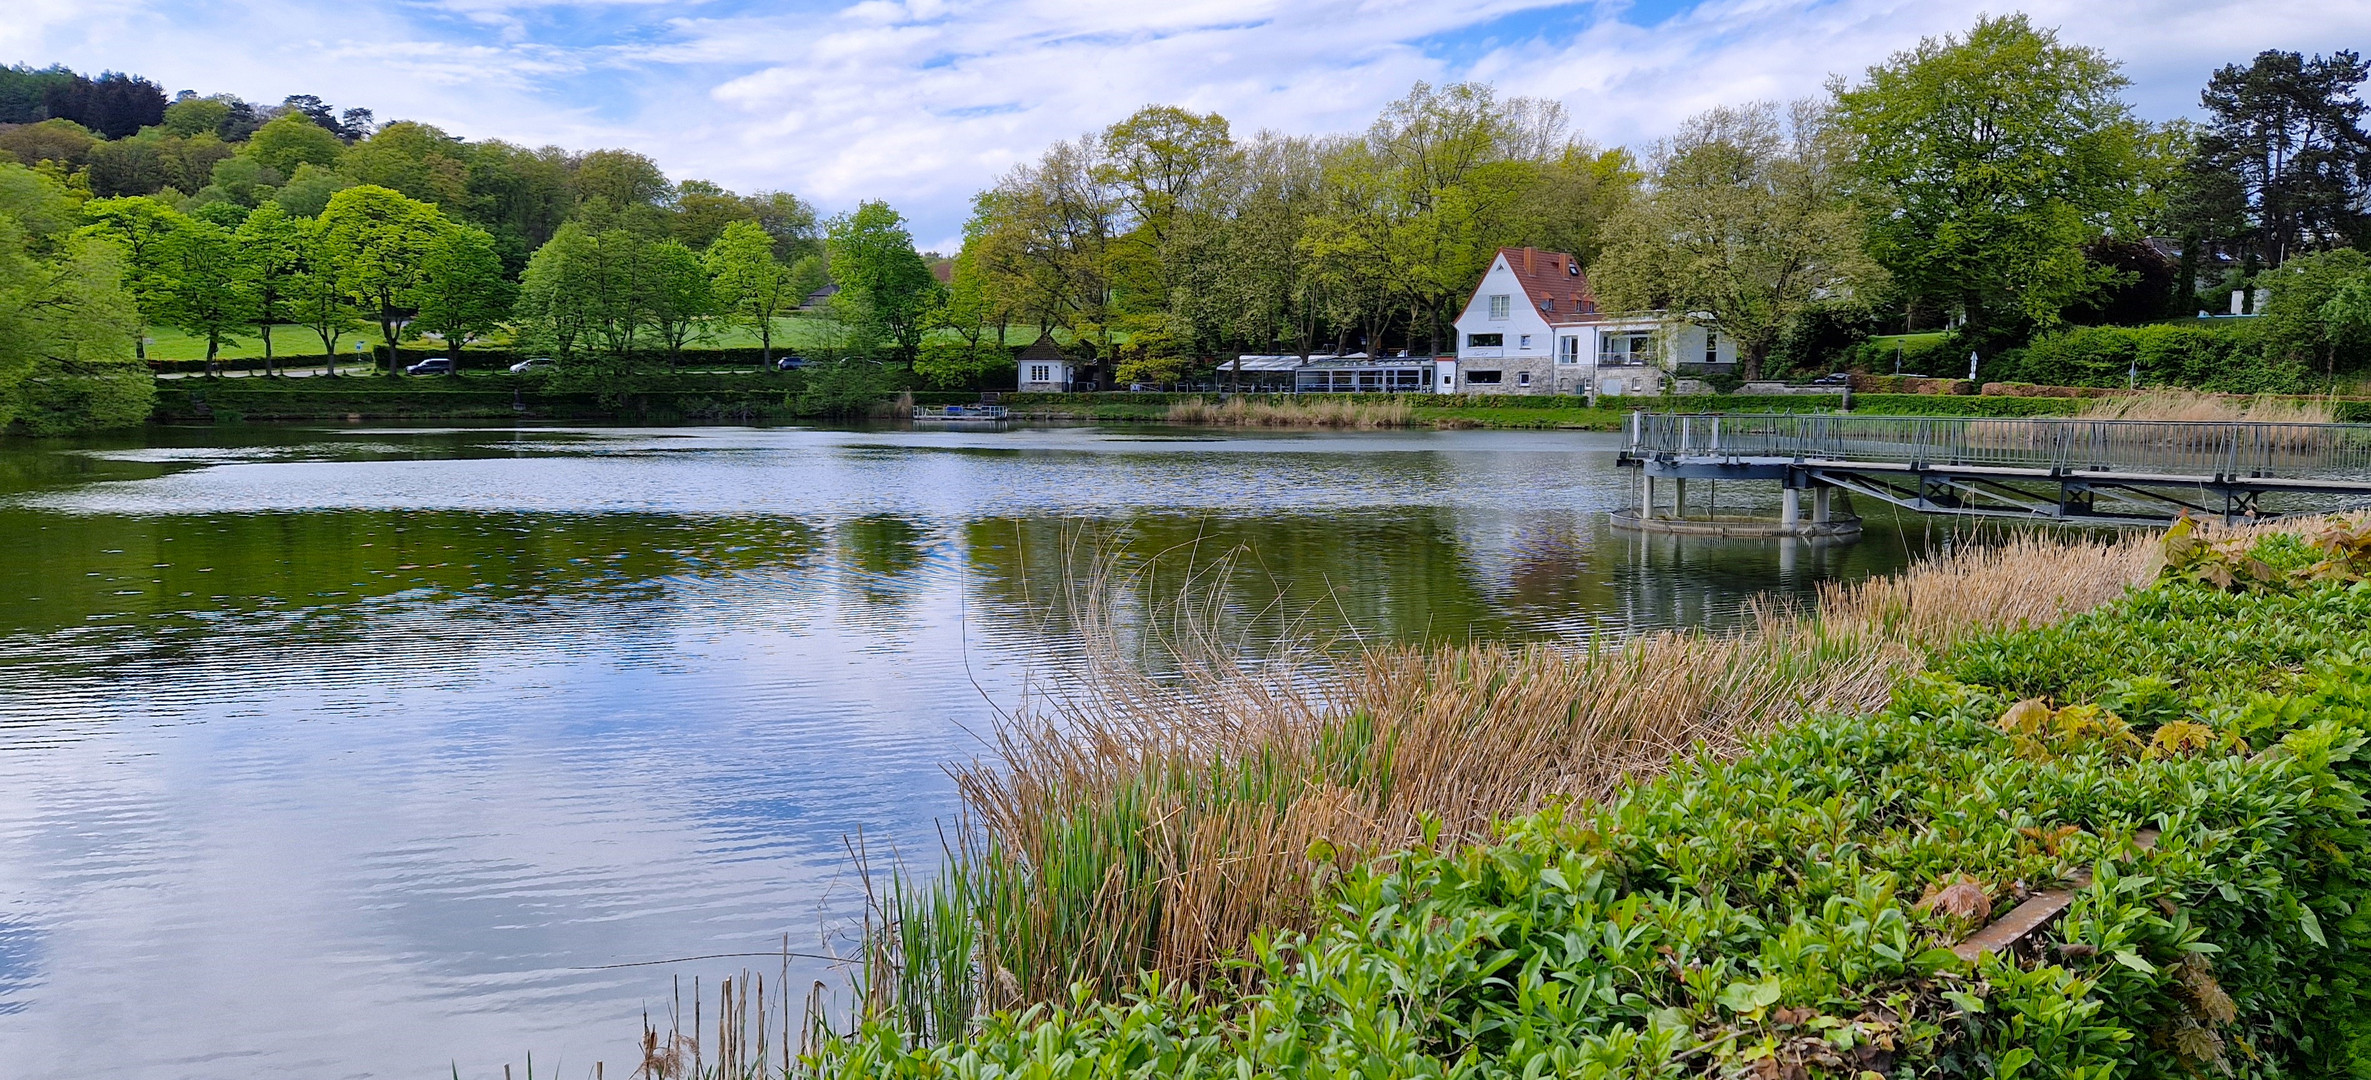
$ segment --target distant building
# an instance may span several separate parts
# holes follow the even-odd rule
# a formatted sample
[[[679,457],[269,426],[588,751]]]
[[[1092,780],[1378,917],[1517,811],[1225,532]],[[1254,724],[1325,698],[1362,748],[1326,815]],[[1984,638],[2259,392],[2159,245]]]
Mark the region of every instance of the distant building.
[[[1455,383],[1443,392],[1530,394],[1583,394],[1591,391],[1614,396],[1662,393],[1665,375],[1731,371],[1736,363],[1735,343],[1701,326],[1670,320],[1663,312],[1601,313],[1584,271],[1572,255],[1529,248],[1500,248],[1455,325],[1458,341]]]
[[[800,306],[800,310],[818,310],[828,305],[831,299],[841,290],[837,284],[827,284],[805,296]]]
[[[1017,389],[1021,392],[1069,392],[1075,388],[1080,375],[1080,365],[1047,338],[1042,337],[1014,355],[1017,368]]]

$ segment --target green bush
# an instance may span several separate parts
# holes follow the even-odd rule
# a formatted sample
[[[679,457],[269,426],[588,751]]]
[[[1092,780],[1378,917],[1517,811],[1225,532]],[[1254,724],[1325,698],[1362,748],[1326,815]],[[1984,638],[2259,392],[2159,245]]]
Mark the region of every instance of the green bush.
[[[1261,941],[1249,966],[1253,991],[1223,1001],[1188,999],[1149,978],[1141,995],[1112,1005],[1078,1001],[985,1019],[964,1041],[919,1048],[885,1024],[828,1045],[809,1063],[820,1076],[1319,1076],[1612,1077],[1745,1076],[2014,1077],[2371,1076],[2371,886],[2365,794],[2371,773],[2371,582],[2360,581],[2364,536],[2345,575],[2303,565],[2320,554],[2278,537],[2231,561],[2268,565],[2244,592],[2220,589],[2192,571],[2060,625],[1993,635],[1949,650],[1872,717],[1836,716],[1770,735],[1733,760],[1697,758],[1614,799],[1508,822],[1497,841],[1448,853],[1420,849],[1344,873],[1333,917],[1310,938]],[[2021,950],[1964,962],[1947,947],[2037,889],[2072,888],[2072,906]]]
[[[2258,328],[2250,321],[2174,323],[2134,327],[2078,327],[2036,339],[2026,349],[2015,380],[2051,385],[2109,387],[2125,387],[2137,364],[2139,384],[2232,393],[2296,393],[2305,389],[2310,375],[2293,357],[2269,354]]]

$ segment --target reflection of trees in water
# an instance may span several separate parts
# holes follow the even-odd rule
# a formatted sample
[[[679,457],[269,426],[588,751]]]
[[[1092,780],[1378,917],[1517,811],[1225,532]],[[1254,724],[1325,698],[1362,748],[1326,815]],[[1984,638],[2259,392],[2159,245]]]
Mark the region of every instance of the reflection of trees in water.
[[[1471,584],[1444,509],[1411,508],[1382,513],[1247,518],[1146,515],[1119,520],[995,519],[972,522],[964,530],[979,618],[998,622],[1002,634],[1035,637],[1072,657],[1084,635],[1098,634],[1128,657],[1162,671],[1173,661],[1163,641],[1208,632],[1222,648],[1245,660],[1265,659],[1283,642],[1332,645],[1461,636],[1495,618],[1493,604]]]
[[[141,656],[168,659],[233,648],[360,647],[466,656],[471,639],[490,632],[525,636],[545,631],[563,612],[572,638],[630,642],[665,634],[681,604],[676,585],[729,575],[794,571],[817,550],[812,528],[794,519],[697,519],[659,515],[551,515],[355,511],[129,518],[0,511],[0,532],[17,556],[0,563],[0,628],[15,634],[59,635],[77,643],[96,638],[106,647],[82,663],[90,666]],[[401,618],[400,638],[386,638],[391,601],[423,616]]]
[[[879,514],[845,520],[834,531],[835,564],[839,569],[839,611],[850,624],[879,637],[866,645],[866,651],[897,651],[907,647],[915,623],[914,610],[928,584],[926,571],[932,539],[923,525],[896,515]]]

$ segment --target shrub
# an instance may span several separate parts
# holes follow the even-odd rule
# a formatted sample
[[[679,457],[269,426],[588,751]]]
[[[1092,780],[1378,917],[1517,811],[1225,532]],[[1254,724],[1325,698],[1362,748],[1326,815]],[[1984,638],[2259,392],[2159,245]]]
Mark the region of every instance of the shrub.
[[[2296,393],[2305,388],[2309,376],[2302,364],[2289,356],[2268,354],[2258,329],[2252,323],[2235,321],[2218,323],[2162,324],[2138,327],[2079,327],[2039,338],[2027,347],[2017,380],[2069,386],[2118,387],[2126,385],[2137,365],[2139,384],[2233,393]]]

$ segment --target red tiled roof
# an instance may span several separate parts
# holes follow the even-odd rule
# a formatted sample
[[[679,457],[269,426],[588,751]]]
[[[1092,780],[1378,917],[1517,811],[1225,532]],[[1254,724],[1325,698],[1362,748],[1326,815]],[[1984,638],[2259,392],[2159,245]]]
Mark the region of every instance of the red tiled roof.
[[[1552,323],[1580,321],[1582,317],[1594,317],[1597,313],[1597,302],[1585,274],[1577,271],[1577,261],[1572,255],[1531,248],[1502,248],[1496,253],[1505,259],[1534,307]]]

